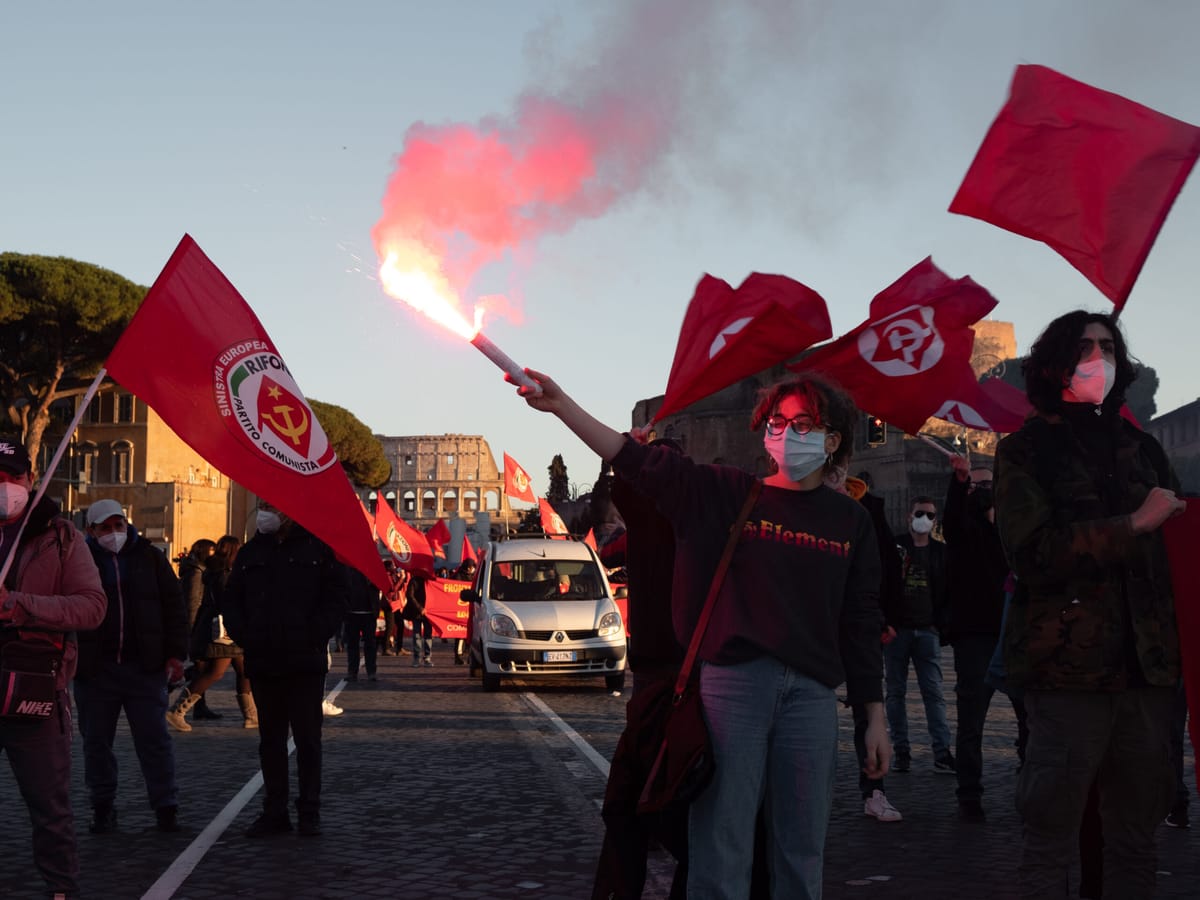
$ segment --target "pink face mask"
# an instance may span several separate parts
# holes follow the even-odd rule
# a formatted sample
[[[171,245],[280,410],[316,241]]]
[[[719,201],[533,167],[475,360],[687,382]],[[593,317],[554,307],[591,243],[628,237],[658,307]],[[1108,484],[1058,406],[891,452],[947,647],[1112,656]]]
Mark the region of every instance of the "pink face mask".
[[[1102,404],[1115,383],[1115,366],[1106,360],[1097,357],[1080,363],[1072,374],[1069,385],[1064,391],[1064,400],[1097,405]]]

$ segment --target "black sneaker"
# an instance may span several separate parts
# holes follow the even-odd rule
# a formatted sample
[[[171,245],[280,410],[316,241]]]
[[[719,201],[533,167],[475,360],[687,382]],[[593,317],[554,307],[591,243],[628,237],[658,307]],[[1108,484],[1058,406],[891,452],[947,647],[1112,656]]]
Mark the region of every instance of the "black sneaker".
[[[936,773],[948,774],[952,775],[956,773],[956,763],[951,753],[948,751],[935,759],[933,768]]]
[[[244,834],[248,838],[258,838],[287,833],[293,831],[290,819],[286,814],[280,815],[269,815],[264,813],[254,821]]]
[[[1175,806],[1168,814],[1164,820],[1164,824],[1172,828],[1181,829],[1190,829],[1190,824],[1187,806]]]
[[[303,836],[318,836],[322,834],[319,815],[311,814],[313,815],[300,815],[298,823],[298,833]]]
[[[89,826],[90,834],[107,834],[116,832],[118,828],[117,815],[115,810],[111,805],[105,804],[94,807],[93,819]]]
[[[911,767],[911,757],[909,753],[897,753],[891,767],[891,771],[899,773],[906,773],[910,771]]]
[[[180,831],[180,827],[177,821],[177,806],[166,806],[155,810],[156,818],[156,829],[160,832],[172,833]]]
[[[958,802],[958,821],[969,824],[979,824],[986,823],[986,815],[980,799],[976,797],[960,798]]]

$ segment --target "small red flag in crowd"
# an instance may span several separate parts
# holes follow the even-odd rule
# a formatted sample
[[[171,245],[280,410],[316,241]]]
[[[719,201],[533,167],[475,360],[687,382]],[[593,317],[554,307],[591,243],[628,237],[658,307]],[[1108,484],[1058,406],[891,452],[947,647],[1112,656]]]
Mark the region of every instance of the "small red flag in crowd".
[[[978,218],[1020,235],[1045,242],[1085,276],[1121,310],[1170,209],[1200,153],[1200,129],[1122,97],[1072,79],[1041,65],[1018,66],[1007,102],[992,125],[950,207],[950,211]]]
[[[947,387],[958,384],[962,371],[968,372],[975,332],[969,327],[997,304],[989,293],[969,278],[951,279],[926,258],[872,300],[868,320],[847,334],[807,355],[788,368],[826,373],[850,393],[856,404],[913,435],[950,397]]]
[[[698,284],[683,321],[663,402],[654,418],[658,420],[766,368],[789,359],[815,343],[833,336],[825,300],[806,286],[783,276],[752,273],[736,290],[722,280],[706,274]]]
[[[434,556],[445,558],[446,554],[445,549],[452,537],[448,528],[444,520],[439,519],[425,532]]]
[[[539,509],[543,531],[547,534],[558,534],[565,535],[569,533],[565,524],[561,518],[545,498],[538,498]]]
[[[381,500],[377,504],[374,526],[375,534],[388,550],[399,568],[424,574],[433,577],[433,553],[429,543],[424,534],[401,519],[386,501]]]
[[[462,562],[470,561],[478,564],[478,555],[471,543],[464,533],[460,555]]]
[[[584,539],[584,543],[593,550],[598,552],[598,547],[594,533],[594,529],[589,528],[589,530]]]
[[[359,500],[317,418],[254,312],[234,287],[188,235],[184,236],[112,351],[105,366],[113,379],[147,403],[179,437],[210,463],[259,497],[268,500],[385,590],[390,584],[369,529],[358,511]]]
[[[504,491],[506,495],[532,503],[536,503],[538,499],[531,487],[531,481],[525,470],[513,459],[508,454],[504,452]]]

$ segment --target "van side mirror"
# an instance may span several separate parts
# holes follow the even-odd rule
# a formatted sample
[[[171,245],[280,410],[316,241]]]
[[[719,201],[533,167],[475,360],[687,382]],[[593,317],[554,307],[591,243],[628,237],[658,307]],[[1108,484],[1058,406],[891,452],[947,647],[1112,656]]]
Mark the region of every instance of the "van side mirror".
[[[477,603],[481,600],[479,593],[473,589],[468,588],[460,590],[460,597],[464,602]]]

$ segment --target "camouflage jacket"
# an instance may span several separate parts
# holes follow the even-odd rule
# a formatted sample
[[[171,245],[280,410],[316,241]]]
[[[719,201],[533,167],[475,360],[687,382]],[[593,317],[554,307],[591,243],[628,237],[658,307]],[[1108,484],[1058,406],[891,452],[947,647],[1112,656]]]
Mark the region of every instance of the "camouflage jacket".
[[[996,519],[1009,563],[1018,579],[1002,640],[1008,677],[1014,687],[1113,692],[1129,685],[1135,658],[1146,683],[1173,687],[1180,673],[1179,645],[1168,565],[1160,532],[1134,535],[1129,514],[1137,509],[1154,486],[1179,487],[1161,448],[1154,439],[1122,420],[1114,431],[1115,454],[1111,474],[1092,460],[1069,421],[1036,417],[998,445],[995,474]]]

